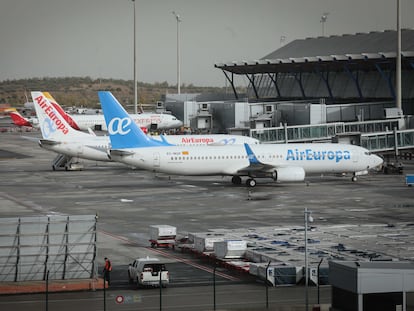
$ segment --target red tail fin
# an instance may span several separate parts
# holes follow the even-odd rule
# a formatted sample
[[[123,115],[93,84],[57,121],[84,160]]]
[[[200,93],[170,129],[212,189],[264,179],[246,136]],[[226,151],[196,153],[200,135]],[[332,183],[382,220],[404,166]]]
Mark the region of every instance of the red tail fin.
[[[79,126],[77,124],[63,109],[56,101],[49,92],[42,92],[52,105],[58,112],[69,125],[73,128],[77,130],[80,130]]]
[[[53,106],[58,112],[65,120],[71,127],[77,130],[80,130],[79,126],[77,124],[62,108],[62,107],[55,102],[54,101],[50,101]]]
[[[15,111],[11,111],[9,114],[14,124],[18,126],[23,126],[32,127],[32,124],[25,118],[19,113]]]

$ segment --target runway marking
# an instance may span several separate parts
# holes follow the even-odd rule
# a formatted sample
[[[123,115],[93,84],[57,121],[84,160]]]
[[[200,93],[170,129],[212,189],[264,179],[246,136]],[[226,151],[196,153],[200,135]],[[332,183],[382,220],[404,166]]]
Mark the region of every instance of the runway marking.
[[[155,249],[150,247],[145,247],[149,250],[155,253],[157,253],[171,259],[175,259],[177,261],[194,267],[212,274],[214,273],[214,269],[195,263],[190,261],[191,260],[184,259],[162,251],[162,250]],[[99,230],[98,232],[108,235],[116,239],[124,242],[131,245],[140,246],[138,243],[130,241],[130,240],[122,236],[116,235],[107,231]],[[240,281],[240,279],[224,273],[216,271],[215,274],[223,278],[233,281]]]

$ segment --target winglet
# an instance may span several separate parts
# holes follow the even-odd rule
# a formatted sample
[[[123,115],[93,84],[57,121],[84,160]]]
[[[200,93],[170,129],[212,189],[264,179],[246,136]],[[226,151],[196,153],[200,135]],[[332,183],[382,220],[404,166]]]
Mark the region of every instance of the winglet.
[[[116,99],[110,91],[99,91],[98,93],[104,116],[111,142],[112,149],[138,148],[145,147],[166,146],[171,144],[155,140],[147,136],[134,122],[129,115]]]
[[[246,150],[246,154],[247,153],[250,164],[261,164],[261,163],[257,158],[250,147],[246,142],[244,145]]]

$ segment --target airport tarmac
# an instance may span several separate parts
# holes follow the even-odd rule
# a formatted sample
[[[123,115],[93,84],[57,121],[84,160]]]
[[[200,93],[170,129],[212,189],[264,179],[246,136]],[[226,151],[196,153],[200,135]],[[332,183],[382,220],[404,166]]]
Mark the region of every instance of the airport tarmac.
[[[389,225],[414,222],[414,188],[405,186],[405,173],[414,173],[414,161],[403,161],[405,168],[404,175],[387,175],[376,173],[360,177],[357,182],[351,182],[350,176],[310,176],[305,183],[278,184],[266,179],[258,179],[258,185],[252,189],[243,185],[237,186],[231,184],[231,178],[218,176],[200,177],[173,176],[132,169],[120,164],[85,161],[85,168],[81,171],[52,171],[52,164],[55,154],[42,149],[33,142],[23,139],[19,136],[39,136],[38,132],[24,133],[0,133],[0,192],[1,202],[0,217],[19,217],[58,214],[67,215],[98,214],[98,261],[101,265],[105,256],[111,258],[114,265],[125,267],[135,258],[147,255],[155,256],[149,247],[149,224],[168,224],[176,227],[179,235],[210,230],[267,227],[303,226],[305,206],[311,211],[314,219],[313,226],[356,225],[372,225],[373,235],[378,224]],[[414,249],[413,241],[405,238],[403,247]],[[180,261],[173,257],[181,256],[177,252],[168,259],[172,264]]]

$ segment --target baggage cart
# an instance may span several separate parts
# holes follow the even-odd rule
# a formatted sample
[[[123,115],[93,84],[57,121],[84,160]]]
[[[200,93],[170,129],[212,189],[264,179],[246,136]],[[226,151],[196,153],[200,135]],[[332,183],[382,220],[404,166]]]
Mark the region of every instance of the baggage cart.
[[[414,174],[406,174],[406,185],[411,187],[412,186],[414,185]]]

